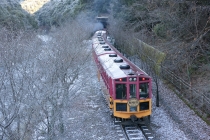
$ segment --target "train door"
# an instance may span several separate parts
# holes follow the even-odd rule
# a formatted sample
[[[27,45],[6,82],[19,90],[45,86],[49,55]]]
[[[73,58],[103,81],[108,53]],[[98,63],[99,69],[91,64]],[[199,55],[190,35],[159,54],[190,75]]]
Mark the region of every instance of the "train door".
[[[129,98],[131,99],[135,98],[133,99],[137,99],[137,88],[136,83],[130,83],[129,86]],[[129,109],[130,112],[136,112],[137,110],[137,106],[130,106]]]
[[[129,97],[132,98],[136,98],[137,97],[136,94],[136,84],[129,84]]]

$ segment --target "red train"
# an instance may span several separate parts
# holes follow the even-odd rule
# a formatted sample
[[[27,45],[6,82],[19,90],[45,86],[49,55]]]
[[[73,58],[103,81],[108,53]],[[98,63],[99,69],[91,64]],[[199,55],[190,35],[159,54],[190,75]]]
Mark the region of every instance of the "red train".
[[[112,115],[116,118],[122,120],[127,120],[137,121],[141,120],[146,117],[150,118],[152,105],[151,99],[152,97],[152,90],[151,77],[149,76],[142,70],[126,58],[113,46],[111,44],[107,39],[107,35],[105,30],[99,30],[101,31],[96,31],[92,39],[93,56],[98,68],[98,75],[101,80],[104,84],[103,90],[110,109],[112,110]]]

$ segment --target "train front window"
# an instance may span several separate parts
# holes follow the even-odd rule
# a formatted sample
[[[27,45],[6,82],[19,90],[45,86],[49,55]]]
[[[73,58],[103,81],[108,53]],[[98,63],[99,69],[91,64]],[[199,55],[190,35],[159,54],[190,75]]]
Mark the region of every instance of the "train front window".
[[[126,99],[127,98],[126,93],[127,89],[126,88],[126,84],[116,84],[116,99]]]
[[[130,94],[130,98],[136,98],[136,85],[135,84],[131,84],[129,85],[130,89],[130,93],[129,91]]]
[[[149,83],[140,83],[139,86],[139,93],[140,99],[144,98],[148,98],[149,96]]]

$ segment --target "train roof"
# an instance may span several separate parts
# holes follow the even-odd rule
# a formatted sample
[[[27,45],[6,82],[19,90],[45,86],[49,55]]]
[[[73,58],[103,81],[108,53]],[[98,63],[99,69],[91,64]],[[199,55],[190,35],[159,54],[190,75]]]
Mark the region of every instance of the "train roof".
[[[100,41],[100,39],[98,38],[103,37],[101,36],[107,32],[105,31],[101,30],[103,31],[97,31],[94,37],[93,38],[93,48],[102,66],[106,72],[112,79],[116,79],[133,76],[148,77],[149,79],[149,76],[142,70],[134,64],[119,54],[119,52],[115,52],[110,44],[107,44],[105,39]],[[121,58],[123,62],[115,62],[115,60],[120,60]],[[109,48],[112,50],[104,50],[107,49]],[[127,67],[128,65],[129,67],[129,68]],[[100,43],[103,42],[102,44]]]
[[[96,34],[102,34],[100,35],[96,36],[98,37],[95,36],[93,39],[93,48],[97,55],[100,55],[108,53],[110,54],[111,53],[115,53],[115,51],[113,51],[113,50],[109,45],[109,43],[108,45],[102,37],[103,32],[104,33],[106,33],[106,31],[97,31]]]
[[[126,73],[120,69],[119,65],[123,63],[116,63],[113,61],[117,58],[115,57],[109,57],[109,54],[105,54],[98,57],[98,58],[108,75],[112,77],[113,79],[124,78],[122,77],[127,77]],[[124,62],[123,64],[125,64]]]

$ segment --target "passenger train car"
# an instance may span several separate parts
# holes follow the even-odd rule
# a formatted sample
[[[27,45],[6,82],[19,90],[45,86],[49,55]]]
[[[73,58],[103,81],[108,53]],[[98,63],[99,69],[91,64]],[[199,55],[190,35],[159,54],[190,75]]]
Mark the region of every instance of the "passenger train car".
[[[118,119],[123,120],[132,120],[133,122],[141,120],[146,117],[150,118],[152,105],[151,101],[152,95],[151,81],[151,77],[149,76],[142,70],[122,55],[107,39],[107,34],[105,30],[99,30],[101,31],[96,31],[92,39],[93,56],[96,63],[98,69],[99,79],[104,83],[105,87],[104,93],[110,109],[112,110],[112,116]]]

